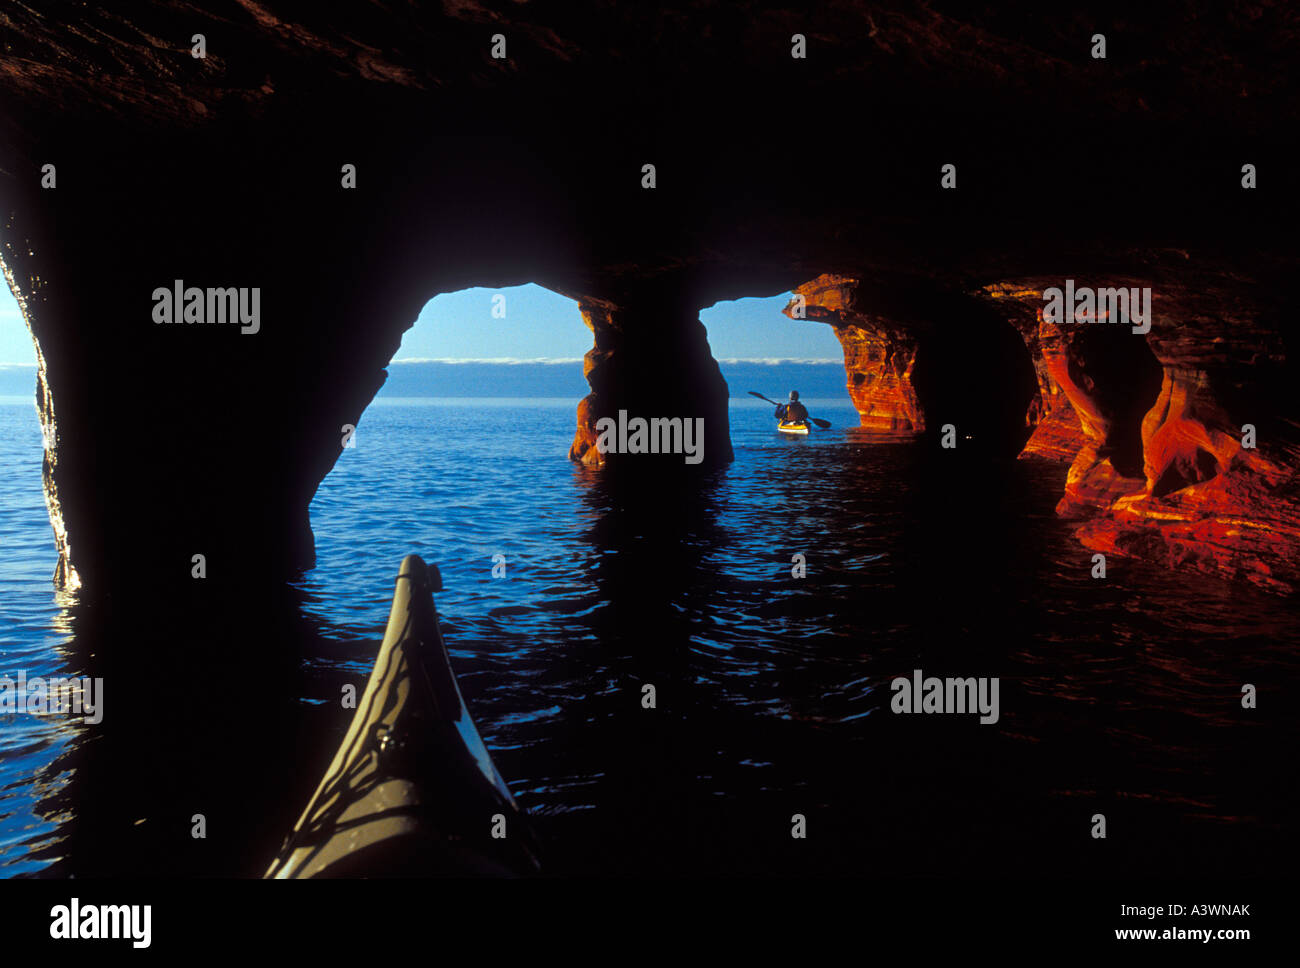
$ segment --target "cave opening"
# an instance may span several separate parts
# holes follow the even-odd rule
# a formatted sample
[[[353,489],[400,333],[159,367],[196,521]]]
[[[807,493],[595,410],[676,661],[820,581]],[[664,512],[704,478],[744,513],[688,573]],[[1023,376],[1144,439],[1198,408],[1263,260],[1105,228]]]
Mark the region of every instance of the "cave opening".
[[[582,358],[592,341],[574,300],[532,283],[502,288],[475,287],[439,294],[425,303],[387,365],[386,379],[362,412],[340,428],[338,456],[311,498],[307,513],[315,540],[315,566],[303,576],[304,585],[324,590],[334,578],[361,589],[354,565],[364,558],[364,580],[371,592],[387,587],[395,563],[412,551],[445,568],[502,555],[528,527],[510,511],[512,491],[527,488],[531,510],[574,500],[551,489],[564,486],[571,465],[564,459],[573,431],[574,410],[587,391]]]
[[[701,311],[699,317],[707,332],[708,344],[727,383],[731,407],[771,412],[771,406],[749,395],[751,390],[785,403],[793,389],[807,405],[837,408],[851,406],[845,378],[844,353],[833,329],[812,318],[792,318],[787,312],[795,293],[787,291],[771,296],[747,296],[715,303]]]
[[[1127,478],[1144,478],[1143,419],[1159,398],[1164,370],[1144,336],[1132,334],[1129,319],[1122,319],[1122,325],[1084,325],[1071,342],[1066,361],[1070,378],[1087,397],[1089,406],[1100,416],[1099,428],[1105,437],[1098,447],[1098,456],[1109,459],[1116,472]],[[1183,485],[1161,480],[1158,486],[1162,492]],[[1211,476],[1215,469],[1211,467],[1198,470]]]
[[[3,571],[9,578],[37,582],[43,594],[60,558],[56,542],[57,527],[44,495],[43,470],[48,444],[42,416],[50,410],[45,404],[43,383],[38,377],[39,349],[10,286],[0,286],[0,438],[4,445],[0,452],[0,467],[4,468],[0,489],[10,500],[17,528],[4,536]]]
[[[562,461],[572,429],[574,409],[590,389],[584,375],[584,357],[593,341],[576,301],[533,283],[501,287],[474,287],[438,294],[425,303],[386,365],[384,381],[355,423],[343,426],[342,450],[322,486],[348,461],[365,460],[370,447],[400,475],[463,481],[474,473],[464,464],[480,464],[492,459],[539,459],[552,454]],[[408,455],[409,468],[397,466],[403,455]]]
[[[952,305],[935,314],[933,324],[918,331],[918,346],[911,380],[926,419],[926,433],[938,435],[947,424],[956,428],[958,454],[973,452],[999,457],[1014,457],[1022,450],[1032,431],[1026,415],[1040,391],[1032,359],[1021,335],[998,313],[970,300],[953,301]]]

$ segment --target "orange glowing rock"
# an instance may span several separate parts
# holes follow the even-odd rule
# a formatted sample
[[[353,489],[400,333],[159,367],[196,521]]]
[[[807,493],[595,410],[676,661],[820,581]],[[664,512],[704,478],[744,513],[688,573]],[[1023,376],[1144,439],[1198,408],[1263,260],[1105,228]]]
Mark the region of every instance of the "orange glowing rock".
[[[1275,421],[1256,449],[1243,446],[1243,423],[1269,419],[1274,408],[1243,377],[1243,366],[1279,364],[1284,354],[1267,323],[1251,314],[1247,299],[1233,294],[1237,279],[1114,280],[1117,284],[1152,286],[1157,311],[1150,333],[1113,341],[1090,335],[1105,327],[1055,323],[1043,316],[1043,293],[1054,281],[1034,278],[985,286],[982,293],[999,303],[1024,338],[1040,375],[1040,397],[1026,418],[1035,430],[1021,455],[1073,459],[1056,513],[1079,522],[1075,536],[1090,550],[1247,581],[1274,592],[1292,593],[1300,586],[1300,444],[1287,423]]]
[[[857,279],[831,274],[824,274],[794,290],[795,296],[804,296],[803,317],[832,325],[843,350],[848,392],[859,414],[861,427],[896,434],[919,434],[925,431],[925,417],[912,380],[919,345],[915,336],[891,321],[853,310],[855,292],[859,283]],[[796,299],[784,309],[786,315],[796,319]]]

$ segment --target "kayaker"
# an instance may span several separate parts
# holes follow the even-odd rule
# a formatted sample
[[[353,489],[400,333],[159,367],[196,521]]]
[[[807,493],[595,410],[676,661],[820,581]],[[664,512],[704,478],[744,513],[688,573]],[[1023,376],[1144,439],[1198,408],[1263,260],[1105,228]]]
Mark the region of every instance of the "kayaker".
[[[792,390],[789,395],[789,403],[777,406],[775,414],[778,419],[784,423],[793,423],[808,422],[808,411],[799,401],[798,391]]]

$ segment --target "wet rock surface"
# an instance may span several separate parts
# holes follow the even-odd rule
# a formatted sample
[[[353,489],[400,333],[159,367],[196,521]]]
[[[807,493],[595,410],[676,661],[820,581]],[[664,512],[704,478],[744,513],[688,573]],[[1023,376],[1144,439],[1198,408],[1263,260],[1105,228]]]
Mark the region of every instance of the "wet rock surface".
[[[58,580],[95,596],[185,585],[193,553],[207,555],[211,582],[257,582],[294,573],[314,560],[307,505],[379,386],[403,333],[433,295],[471,286],[545,285],[588,306],[594,341],[571,456],[590,462],[593,422],[620,409],[706,417],[709,454],[726,461],[725,390],[696,315],[718,300],[779,294],[823,279],[816,299],[844,345],[849,388],[865,426],[930,435],[952,422],[1002,456],[1021,453],[1072,461],[1061,512],[1080,516],[1084,543],[1248,579],[1278,591],[1293,586],[1296,535],[1294,363],[1295,193],[1284,173],[1293,162],[1296,12],[1279,7],[1129,9],[1104,63],[1090,59],[1088,12],[1015,3],[995,14],[913,3],[831,6],[812,24],[805,9],[671,4],[647,12],[598,3],[557,10],[491,3],[409,9],[359,2],[342,11],[266,1],[215,13],[154,1],[120,12],[82,6],[66,17],[15,4],[0,11],[0,250],[39,348],[41,413],[47,426],[46,492],[61,556]],[[1041,290],[1069,278],[1152,285],[1156,318],[1145,342],[1157,369],[1090,343],[1095,337],[1040,325]],[[262,328],[158,326],[150,318],[150,292],[179,278],[198,286],[261,287]],[[809,58],[789,57],[794,32],[808,35]],[[1260,169],[1258,189],[1240,187],[1245,161]],[[957,188],[940,188],[940,166],[957,165]],[[1257,450],[1240,446],[1244,423],[1258,428]],[[844,304],[833,280],[855,280],[851,305]],[[207,57],[191,57],[192,34],[206,34]],[[509,41],[505,60],[489,54],[496,32]],[[343,165],[356,166],[356,189],[341,187]],[[56,166],[57,188],[42,188],[44,165]],[[656,166],[656,188],[642,188],[644,165]]]
[[[1187,264],[1128,281],[1153,291],[1154,316],[1149,333],[1136,335],[1128,325],[1056,323],[1042,319],[1042,292],[1048,280],[1018,280],[1013,287],[1025,313],[1036,311],[1039,325],[1034,338],[1049,377],[1069,403],[1052,402],[1049,415],[1072,410],[1082,432],[1057,513],[1081,521],[1077,534],[1086,546],[1105,553],[1134,555],[1250,581],[1273,591],[1290,592],[1296,588],[1300,532],[1300,484],[1297,480],[1297,427],[1287,414],[1285,376],[1290,370],[1284,335],[1285,290],[1242,274]],[[1068,451],[1062,434],[1052,439],[1059,452]],[[1038,453],[1033,438],[1025,451]]]

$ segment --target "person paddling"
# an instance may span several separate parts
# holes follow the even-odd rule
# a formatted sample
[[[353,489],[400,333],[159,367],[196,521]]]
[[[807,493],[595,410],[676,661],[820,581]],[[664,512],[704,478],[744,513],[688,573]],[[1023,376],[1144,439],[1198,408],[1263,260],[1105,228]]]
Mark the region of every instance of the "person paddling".
[[[776,416],[781,425],[778,429],[791,428],[783,432],[807,434],[809,424],[824,429],[829,429],[831,425],[830,421],[819,418],[809,416],[807,409],[798,401],[798,391],[791,391],[789,402],[785,405],[754,391],[748,391],[749,395],[776,406]],[[803,430],[797,430],[792,428],[792,424],[802,424]]]
[[[777,405],[775,415],[781,422],[789,424],[800,423],[807,423],[809,416],[808,411],[799,400],[798,390],[791,390],[789,396],[789,403]]]

